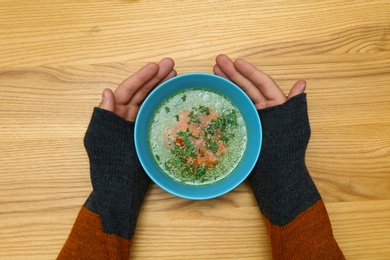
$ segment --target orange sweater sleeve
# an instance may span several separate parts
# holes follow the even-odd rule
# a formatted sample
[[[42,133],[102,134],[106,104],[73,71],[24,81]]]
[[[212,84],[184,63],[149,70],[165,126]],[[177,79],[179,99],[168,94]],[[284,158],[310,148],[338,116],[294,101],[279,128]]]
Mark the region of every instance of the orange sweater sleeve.
[[[57,259],[129,259],[131,245],[132,241],[113,234],[106,234],[103,230],[99,215],[89,210],[84,205],[80,211],[74,225],[68,238],[59,254]]]
[[[342,252],[333,236],[331,224],[323,202],[320,200],[312,206],[300,214],[291,222],[283,226],[272,224],[269,219],[265,218],[271,242],[272,253],[274,259],[330,259],[334,260],[341,259],[345,259]]]
[[[306,94],[301,94],[289,100],[282,105],[259,111],[263,131],[263,142],[260,157],[249,179],[255,196],[266,223],[271,243],[273,259],[344,259],[344,256],[334,237],[327,211],[319,193],[305,165],[305,155],[310,136],[310,129],[307,110]]]

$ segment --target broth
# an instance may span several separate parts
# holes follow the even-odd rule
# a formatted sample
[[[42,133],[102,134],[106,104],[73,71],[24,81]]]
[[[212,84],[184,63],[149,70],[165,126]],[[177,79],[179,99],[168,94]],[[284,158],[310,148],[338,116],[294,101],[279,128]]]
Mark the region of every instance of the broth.
[[[179,182],[191,185],[203,185],[213,183],[222,179],[229,175],[239,163],[244,154],[247,142],[247,131],[244,119],[239,111],[228,98],[218,93],[204,89],[193,88],[180,91],[167,98],[156,110],[150,123],[148,136],[150,149],[157,164],[170,177]]]

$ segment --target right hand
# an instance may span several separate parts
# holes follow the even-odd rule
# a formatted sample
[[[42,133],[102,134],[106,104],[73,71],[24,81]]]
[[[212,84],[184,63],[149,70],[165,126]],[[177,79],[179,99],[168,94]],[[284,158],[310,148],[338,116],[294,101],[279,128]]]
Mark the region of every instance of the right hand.
[[[240,87],[251,99],[258,110],[282,104],[294,96],[304,93],[306,86],[306,82],[302,80],[297,81],[293,86],[287,96],[283,92],[270,76],[259,70],[250,63],[242,59],[238,59],[233,62],[229,57],[223,54],[221,54],[216,57],[216,64],[213,69],[215,74],[230,80]]]

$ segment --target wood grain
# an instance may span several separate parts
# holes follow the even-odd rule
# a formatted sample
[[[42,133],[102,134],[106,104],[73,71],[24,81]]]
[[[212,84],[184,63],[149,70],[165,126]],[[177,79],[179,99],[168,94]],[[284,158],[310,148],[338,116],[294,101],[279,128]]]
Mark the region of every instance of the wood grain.
[[[79,210],[91,190],[87,158],[82,141],[93,107],[98,104],[102,89],[108,87],[115,89],[120,82],[146,63],[169,56],[175,59],[178,74],[199,71],[211,73],[216,55],[222,53],[247,59],[273,77],[286,93],[297,79],[306,79],[312,135],[306,157],[309,170],[327,206],[337,240],[348,259],[390,259],[390,225],[390,28],[390,6],[388,1],[190,1],[63,0],[49,1],[0,1],[0,259],[54,259],[67,237]],[[189,201],[177,198],[152,185],[149,190],[138,223],[132,257],[138,259],[270,259],[269,242],[264,224],[248,183],[244,183],[229,194],[209,201]]]

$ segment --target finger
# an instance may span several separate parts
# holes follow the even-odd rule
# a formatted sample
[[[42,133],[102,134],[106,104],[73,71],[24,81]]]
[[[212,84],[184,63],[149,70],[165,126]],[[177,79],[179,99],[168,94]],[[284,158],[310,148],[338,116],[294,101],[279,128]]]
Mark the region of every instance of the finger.
[[[173,69],[172,69],[165,78],[158,83],[158,85],[159,85],[168,80],[176,76],[177,76],[177,71]]]
[[[159,69],[157,73],[136,92],[127,105],[126,113],[125,118],[130,121],[135,121],[139,110],[139,108],[146,97],[158,84],[173,77],[177,74],[173,68],[175,64],[173,60],[169,58],[165,58],[160,61],[158,65]]]
[[[135,93],[146,83],[156,75],[159,70],[158,64],[154,63],[149,63],[143,67],[134,74],[122,82],[118,87],[114,93],[117,104],[127,104],[132,98]]]
[[[135,106],[131,105],[131,108],[128,110],[126,116],[125,114],[125,119],[131,122],[135,122],[139,109],[139,106]]]
[[[286,99],[286,98],[283,92],[270,76],[263,72],[259,70],[254,66],[250,63],[242,59],[238,59],[233,63],[238,72],[242,74],[246,78],[250,80],[257,88],[265,98],[266,100],[270,100],[283,103]]]
[[[298,80],[291,89],[288,95],[287,99],[289,99],[300,94],[304,93],[306,88],[306,82],[303,80]]]
[[[146,97],[160,82],[168,77],[172,71],[174,66],[174,61],[170,58],[163,58],[158,64],[158,72],[147,82],[141,87],[137,90],[137,92],[132,98],[129,103],[133,106],[140,106]]]
[[[241,88],[242,88],[244,92],[248,95],[255,104],[262,102],[266,99],[265,98],[257,87],[252,83],[250,79],[249,79],[236,69],[233,62],[230,58],[222,54],[217,56],[216,61],[218,67],[225,76],[232,81]]]
[[[214,64],[213,70],[214,74],[224,78],[229,79],[223,72],[220,67],[216,64],[215,66]]]
[[[102,109],[109,110],[107,111],[114,112],[115,110],[115,98],[113,92],[109,89],[105,89],[102,94],[102,98],[101,102],[98,107]]]

